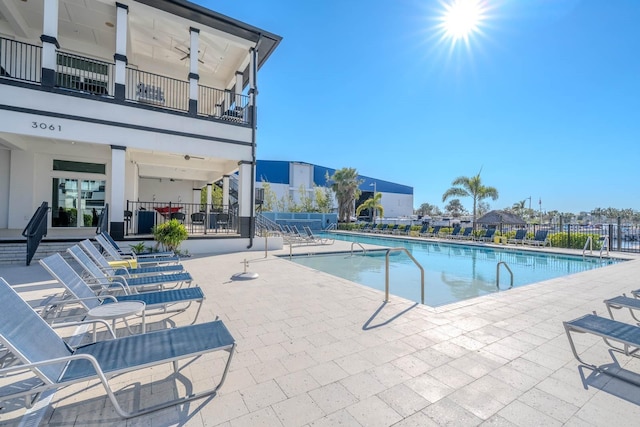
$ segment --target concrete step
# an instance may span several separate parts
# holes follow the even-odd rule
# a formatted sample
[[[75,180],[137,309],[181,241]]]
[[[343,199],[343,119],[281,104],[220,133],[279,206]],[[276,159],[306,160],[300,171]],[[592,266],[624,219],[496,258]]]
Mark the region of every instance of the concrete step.
[[[0,265],[21,264],[26,265],[26,241],[22,242],[0,242]],[[32,263],[36,262],[40,259],[44,258],[55,253],[62,253],[65,258],[67,258],[66,249],[78,243],[79,240],[66,240],[64,241],[42,241],[39,246],[31,262]]]

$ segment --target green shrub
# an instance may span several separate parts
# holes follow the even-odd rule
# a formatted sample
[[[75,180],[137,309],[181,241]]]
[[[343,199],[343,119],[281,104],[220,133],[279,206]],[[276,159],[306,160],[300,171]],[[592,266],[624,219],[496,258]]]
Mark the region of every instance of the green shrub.
[[[600,235],[589,233],[574,233],[560,232],[561,233],[550,234],[549,239],[551,246],[556,247],[576,249],[583,249],[589,237],[591,237],[594,250],[600,250],[602,246],[602,242],[600,239]],[[570,236],[570,242],[568,241]]]
[[[171,220],[153,227],[152,232],[156,241],[163,246],[166,250],[175,251],[183,241],[187,239],[188,235],[186,227],[176,219]]]

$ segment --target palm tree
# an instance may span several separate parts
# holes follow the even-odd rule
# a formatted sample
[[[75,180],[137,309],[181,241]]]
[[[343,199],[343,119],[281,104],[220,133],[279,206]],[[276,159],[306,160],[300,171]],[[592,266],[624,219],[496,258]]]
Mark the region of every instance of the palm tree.
[[[338,217],[340,221],[349,222],[353,211],[355,202],[360,194],[359,186],[363,181],[358,178],[357,170],[353,168],[343,168],[335,171],[329,179],[332,181],[331,186],[336,195],[338,203]]]
[[[475,231],[476,225],[476,219],[478,204],[482,200],[490,197],[495,201],[498,197],[498,193],[497,188],[485,186],[481,183],[480,172],[475,176],[469,177],[460,176],[452,182],[453,187],[446,191],[443,195],[442,202],[446,201],[450,197],[472,197],[473,201],[473,228]]]
[[[372,221],[375,225],[376,213],[379,212],[381,218],[385,217],[384,216],[384,209],[381,202],[382,193],[377,193],[371,198],[370,198],[357,207],[356,212],[356,216],[359,216],[362,211],[368,209],[372,214]]]

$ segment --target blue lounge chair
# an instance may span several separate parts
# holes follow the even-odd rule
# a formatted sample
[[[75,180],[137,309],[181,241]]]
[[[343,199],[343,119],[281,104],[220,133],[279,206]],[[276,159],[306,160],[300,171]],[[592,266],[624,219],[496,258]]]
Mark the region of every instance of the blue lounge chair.
[[[141,415],[208,396],[214,396],[224,383],[236,345],[235,341],[221,320],[206,323],[156,331],[141,335],[137,335],[96,342],[73,349],[66,344],[51,327],[0,277],[0,342],[20,360],[20,364],[0,369],[0,376],[13,382],[0,389],[0,402],[25,396],[26,407],[31,407],[44,391],[90,381],[88,388],[98,382],[102,385],[116,412],[124,419]],[[221,350],[227,351],[229,355],[219,382],[213,388],[196,392],[189,386],[185,395],[131,412],[125,411],[119,404],[108,380],[118,375],[164,364],[172,363],[176,382],[182,382],[181,378],[190,371],[180,369],[177,362],[188,359],[188,364],[202,355]],[[139,379],[148,377],[138,376],[135,385],[125,384],[123,388],[139,387]],[[200,373],[198,381],[210,375]],[[31,378],[26,377],[28,373],[32,374]]]
[[[507,239],[507,243],[512,243],[517,244],[519,243],[524,244],[524,242],[526,238],[527,230],[525,229],[518,229],[514,237],[510,239]]]
[[[427,234],[428,237],[438,237],[442,226],[434,226],[432,230],[429,232]]]
[[[525,238],[524,243],[531,245],[538,246],[543,246],[551,245],[550,241],[548,239],[548,230],[538,230],[535,234],[533,239],[526,239]]]
[[[175,264],[179,262],[179,257],[175,256],[148,256],[140,257],[123,255],[114,248],[103,235],[95,235],[96,240],[104,250],[110,259],[114,261],[125,262],[133,259],[137,265],[153,265],[166,264],[170,263]]]
[[[389,226],[389,224],[385,223],[386,224],[382,224],[379,228],[376,228],[372,231],[375,233],[385,233]]]
[[[102,269],[96,264],[80,246],[75,245],[67,249],[67,252],[75,259],[91,278],[90,282],[95,282],[108,288],[115,283],[120,284],[130,292],[135,292],[146,287],[164,288],[168,284],[175,284],[171,287],[180,287],[184,283],[191,284],[192,280],[192,276],[187,272],[173,272],[169,271],[164,274],[158,273],[133,277],[121,275],[116,275]]]
[[[446,238],[457,238],[460,233],[461,229],[461,227],[459,226],[455,226],[450,234],[443,236]]]
[[[397,224],[395,224],[391,227],[387,227],[383,232],[383,234],[395,234],[394,231],[398,229],[399,225]]]
[[[138,293],[134,294],[129,293],[115,297],[110,295],[97,295],[91,288],[62,257],[57,253],[40,260],[40,264],[63,286],[74,296],[75,300],[58,300],[50,301],[50,305],[61,309],[65,305],[73,302],[81,304],[87,312],[100,305],[128,301],[141,301],[146,305],[146,309],[161,309],[163,313],[182,311],[186,310],[192,302],[198,302],[199,306],[193,322],[197,319],[204,299],[204,295],[200,287],[196,286],[190,288],[162,291]],[[177,304],[181,304],[179,309],[169,309]]]
[[[494,228],[490,228],[492,229],[486,229],[484,235],[478,237],[477,239],[478,241],[489,242],[493,239],[494,233],[495,235],[496,229]]]
[[[589,314],[579,318],[569,321],[563,323],[573,355],[582,364],[598,372],[619,378],[624,381],[640,386],[639,382],[635,381],[629,376],[624,376],[617,373],[617,369],[606,369],[594,364],[589,363],[583,360],[578,353],[575,344],[573,340],[572,333],[588,333],[603,338],[604,342],[614,351],[624,354],[627,356],[640,358],[638,351],[640,348],[640,327],[598,316],[594,314]],[[615,347],[610,342],[616,342],[621,344],[621,348]]]
[[[429,228],[428,224],[423,224],[421,228],[418,232],[418,236],[423,236],[427,233]]]
[[[126,251],[121,248],[117,243],[107,232],[103,232],[99,234],[105,238],[107,242],[123,256],[130,256],[139,258],[152,257],[165,257],[169,256],[171,257],[175,256],[175,253],[171,251],[156,252],[152,252],[141,254],[137,254],[131,251]]]
[[[473,228],[471,227],[465,227],[463,231],[459,235],[454,238],[458,239],[467,240],[472,240],[473,238]]]
[[[90,240],[86,239],[82,241],[78,243],[82,248],[104,272],[110,275],[121,275],[127,277],[134,275],[143,275],[173,272],[181,272],[185,270],[182,264],[160,265],[136,268],[113,268]]]

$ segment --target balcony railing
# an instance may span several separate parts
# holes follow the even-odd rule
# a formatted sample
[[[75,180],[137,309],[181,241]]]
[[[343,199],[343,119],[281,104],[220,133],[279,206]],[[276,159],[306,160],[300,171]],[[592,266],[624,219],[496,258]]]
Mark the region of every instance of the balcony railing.
[[[199,85],[198,104],[198,114],[244,124],[248,124],[248,110],[249,96],[236,94],[228,90],[222,90]]]
[[[180,112],[188,112],[190,88],[189,82],[132,68],[126,66],[125,87],[125,100]],[[115,64],[70,53],[57,51],[56,87],[103,96],[111,97],[115,96]],[[37,84],[41,84],[42,66],[42,47],[0,37],[0,79],[8,79]],[[239,124],[249,124],[249,96],[237,94],[229,90],[219,89],[198,85],[198,105],[197,114],[201,117],[218,119]]]
[[[31,83],[41,83],[41,47],[8,39],[0,38],[0,77],[8,78]]]
[[[99,95],[109,95],[113,96],[114,64],[77,55],[62,52],[58,52],[57,56],[56,85],[58,87]]]
[[[189,83],[187,82],[127,67],[126,72],[126,92],[125,99],[129,101],[136,101],[142,103],[158,106],[169,109],[186,112],[189,110]]]

